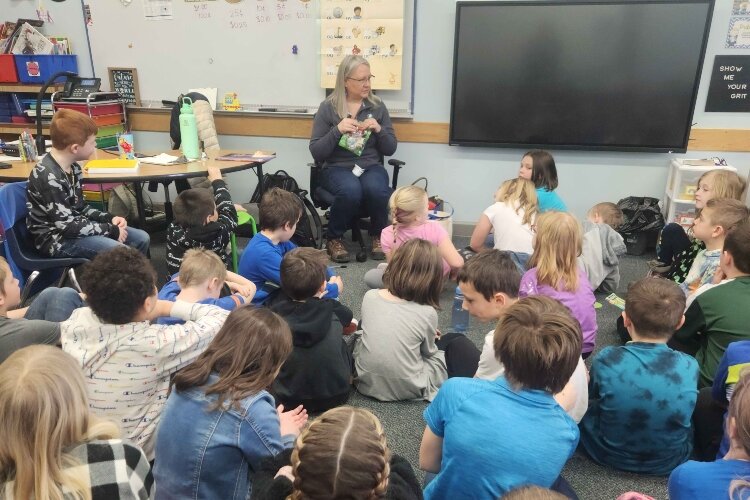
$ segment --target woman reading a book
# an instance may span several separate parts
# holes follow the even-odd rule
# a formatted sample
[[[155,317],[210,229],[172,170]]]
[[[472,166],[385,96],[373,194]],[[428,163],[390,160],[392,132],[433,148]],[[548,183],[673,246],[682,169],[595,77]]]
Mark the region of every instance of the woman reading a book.
[[[382,157],[393,155],[398,145],[388,112],[382,101],[372,93],[370,65],[362,56],[350,55],[344,58],[339,67],[334,91],[321,104],[315,116],[309,149],[316,163],[322,164],[321,187],[333,196],[327,233],[326,251],[334,262],[348,262],[350,257],[342,238],[352,218],[359,216],[362,203],[367,208],[371,223],[369,230],[372,242],[372,259],[381,260],[385,258],[380,242],[380,232],[388,223],[388,202],[391,192],[388,180],[388,174],[382,164]]]

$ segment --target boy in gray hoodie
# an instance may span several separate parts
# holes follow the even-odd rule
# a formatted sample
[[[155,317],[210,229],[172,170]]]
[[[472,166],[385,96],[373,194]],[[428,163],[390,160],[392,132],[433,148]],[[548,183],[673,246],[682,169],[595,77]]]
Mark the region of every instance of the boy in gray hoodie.
[[[586,221],[582,222],[583,232],[583,244],[582,253],[579,259],[579,265],[583,267],[594,290],[608,293],[615,292],[619,285],[620,278],[619,267],[619,257],[625,254],[626,248],[623,238],[616,230],[623,221],[623,213],[616,204],[609,202],[604,202],[597,204],[589,210]]]

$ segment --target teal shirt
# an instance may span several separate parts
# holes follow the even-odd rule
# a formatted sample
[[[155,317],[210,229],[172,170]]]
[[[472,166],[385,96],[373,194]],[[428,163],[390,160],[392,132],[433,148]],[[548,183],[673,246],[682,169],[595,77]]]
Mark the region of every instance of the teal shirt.
[[[538,201],[539,209],[541,213],[548,211],[567,211],[566,205],[555,191],[551,191],[544,187],[537,187],[536,192]]]
[[[691,356],[671,349],[665,344],[629,342],[624,346],[607,347],[594,357],[590,371],[589,408],[580,424],[581,442],[594,461],[622,470],[639,473],[666,475],[689,458],[692,448],[692,433],[691,420],[697,397],[698,363]]]

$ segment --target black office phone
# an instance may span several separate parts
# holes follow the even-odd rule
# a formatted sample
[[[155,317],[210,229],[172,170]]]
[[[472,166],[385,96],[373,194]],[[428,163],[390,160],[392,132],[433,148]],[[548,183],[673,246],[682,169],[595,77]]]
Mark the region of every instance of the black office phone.
[[[5,155],[9,156],[20,157],[20,153],[18,145],[3,144],[0,148],[0,152]]]
[[[88,97],[91,93],[99,92],[101,84],[101,78],[85,78],[74,76],[69,76],[65,84],[61,95],[61,99],[71,101],[86,101]]]

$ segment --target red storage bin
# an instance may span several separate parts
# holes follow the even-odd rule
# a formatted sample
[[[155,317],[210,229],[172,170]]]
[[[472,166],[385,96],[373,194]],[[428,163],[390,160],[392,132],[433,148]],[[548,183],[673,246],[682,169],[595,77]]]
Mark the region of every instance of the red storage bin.
[[[109,115],[122,113],[122,105],[116,102],[109,104],[97,104],[96,102],[92,102],[90,108],[90,112],[92,116]],[[54,103],[55,109],[59,109],[64,108],[74,110],[89,115],[89,107],[84,103],[77,103],[62,101],[57,101]]]
[[[0,82],[5,83],[14,83],[18,82],[18,78],[13,54],[0,54]]]
[[[61,71],[70,71],[76,73],[78,72],[77,61],[77,56],[73,55],[17,55],[14,56],[19,81],[23,83],[37,83],[42,84],[48,80],[54,73]]]

